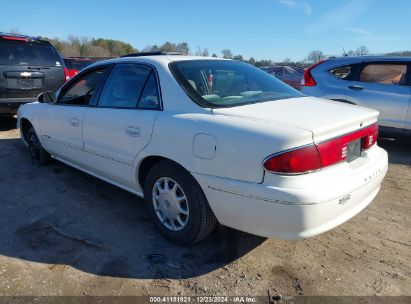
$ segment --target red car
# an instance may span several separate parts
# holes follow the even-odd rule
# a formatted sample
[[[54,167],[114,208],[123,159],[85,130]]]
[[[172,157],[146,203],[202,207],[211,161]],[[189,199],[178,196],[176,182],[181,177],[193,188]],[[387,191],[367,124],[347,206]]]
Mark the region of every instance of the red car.
[[[93,60],[85,58],[79,57],[68,57],[63,59],[67,68],[66,75],[66,81],[67,81],[76,75],[78,72],[94,62]]]
[[[301,80],[303,76],[304,70],[305,69],[299,68],[295,68],[287,66],[273,66],[271,67],[263,68],[263,70],[272,75],[291,86],[298,90],[300,90],[301,86]]]

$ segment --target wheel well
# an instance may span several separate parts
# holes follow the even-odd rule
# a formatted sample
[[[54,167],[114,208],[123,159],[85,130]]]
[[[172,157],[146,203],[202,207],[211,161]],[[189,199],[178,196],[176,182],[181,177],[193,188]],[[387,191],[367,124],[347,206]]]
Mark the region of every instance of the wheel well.
[[[183,166],[176,162],[168,158],[159,156],[149,156],[144,159],[143,160],[140,165],[138,171],[138,181],[142,189],[144,189],[145,183],[147,177],[149,172],[154,165],[161,161],[166,160],[173,163],[178,166],[186,170]]]
[[[151,169],[154,165],[160,161],[168,159],[163,157],[157,156],[149,156],[144,159],[141,163],[139,167],[138,174],[138,181],[142,189],[144,189],[145,181],[148,174]]]
[[[29,120],[25,118],[23,118],[20,120],[20,124],[21,134],[22,135],[25,142],[28,142],[28,133],[30,129],[31,128],[33,127]]]

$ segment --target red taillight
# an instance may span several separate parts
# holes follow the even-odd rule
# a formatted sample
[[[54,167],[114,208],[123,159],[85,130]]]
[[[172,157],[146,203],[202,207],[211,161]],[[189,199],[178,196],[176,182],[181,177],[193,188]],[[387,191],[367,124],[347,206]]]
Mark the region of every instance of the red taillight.
[[[301,86],[316,86],[317,84],[315,80],[312,75],[311,70],[316,67],[322,63],[326,61],[327,60],[322,60],[306,69],[304,72],[303,77],[301,81]]]
[[[18,41],[26,42],[30,41],[30,39],[25,37],[19,37],[7,35],[1,35],[0,37],[3,39],[7,40],[11,40]]]
[[[371,126],[370,125],[368,134],[364,137],[362,139],[362,149],[365,150],[369,149],[371,147],[377,142],[378,136],[378,126],[379,125],[375,124]]]
[[[71,76],[69,70],[66,68],[64,68],[65,80],[66,81],[70,80]]]
[[[264,168],[268,170],[273,172],[284,173],[298,173],[316,170],[321,168],[321,161],[319,153],[315,145],[309,146],[287,152],[277,155],[272,156],[264,162]]]
[[[361,139],[362,150],[367,150],[376,143],[378,135],[378,127],[377,123],[357,131],[326,141],[286,152],[269,157],[263,164],[265,169],[272,172],[290,174],[299,174],[317,170],[329,166],[345,161],[347,158],[348,144],[354,140]]]

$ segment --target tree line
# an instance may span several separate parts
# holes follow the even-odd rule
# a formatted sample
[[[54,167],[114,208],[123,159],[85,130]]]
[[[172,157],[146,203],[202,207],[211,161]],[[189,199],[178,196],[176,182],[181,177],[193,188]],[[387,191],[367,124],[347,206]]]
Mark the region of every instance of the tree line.
[[[139,52],[131,44],[127,43],[117,40],[100,38],[96,39],[95,38],[91,39],[86,37],[79,37],[70,35],[66,40],[55,38],[42,37],[42,38],[51,42],[64,57],[116,57],[124,55],[135,52]]]

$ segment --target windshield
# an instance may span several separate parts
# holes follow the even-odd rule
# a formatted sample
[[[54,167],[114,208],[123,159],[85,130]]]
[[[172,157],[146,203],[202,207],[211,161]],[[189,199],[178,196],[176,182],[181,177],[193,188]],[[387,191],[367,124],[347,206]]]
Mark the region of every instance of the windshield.
[[[43,66],[62,66],[61,59],[55,50],[51,45],[47,43],[25,42],[16,41],[0,40],[0,64],[14,65],[18,65]]]
[[[92,64],[93,62],[92,60],[82,59],[79,60],[75,59],[64,59],[65,62],[67,67],[72,70],[81,70],[88,66]]]
[[[170,64],[170,68],[178,81],[185,91],[195,102],[204,107],[209,107],[213,108],[222,107],[229,107],[274,100],[304,96],[300,92],[287,85],[265,72],[249,64],[242,62],[226,60],[189,60],[187,61],[178,61]]]

